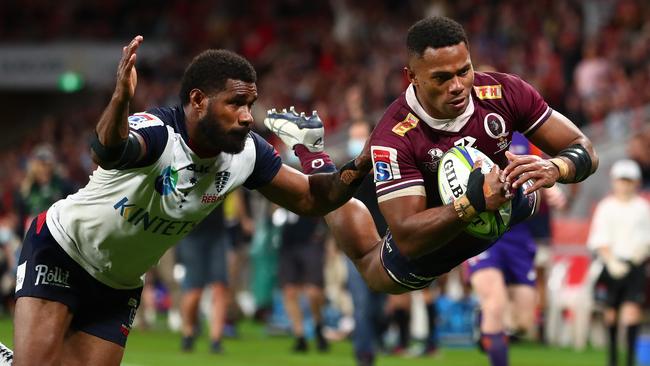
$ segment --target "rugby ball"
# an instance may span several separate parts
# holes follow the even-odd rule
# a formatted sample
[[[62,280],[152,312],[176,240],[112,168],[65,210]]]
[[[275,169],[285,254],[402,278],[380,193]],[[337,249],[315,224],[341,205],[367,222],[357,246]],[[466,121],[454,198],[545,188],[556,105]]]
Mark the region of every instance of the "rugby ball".
[[[482,160],[481,170],[484,175],[490,171],[494,164],[489,157],[477,149],[470,147],[459,147],[457,146],[450,149],[442,156],[438,170],[438,189],[441,199],[444,204],[450,204],[456,199],[462,196],[466,192],[468,179],[471,172],[476,161]],[[466,232],[480,239],[495,240],[501,236],[509,227],[512,210],[512,206],[511,201],[508,201],[496,211],[492,212],[487,211],[479,214],[465,229]]]

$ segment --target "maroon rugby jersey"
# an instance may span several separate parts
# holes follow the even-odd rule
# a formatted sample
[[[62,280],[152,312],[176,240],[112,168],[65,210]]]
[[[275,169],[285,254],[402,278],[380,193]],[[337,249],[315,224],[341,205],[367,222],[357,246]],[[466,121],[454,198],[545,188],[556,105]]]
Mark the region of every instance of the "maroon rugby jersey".
[[[513,130],[528,136],[543,124],[551,114],[552,110],[534,88],[516,76],[500,73],[484,73],[476,72],[470,101],[465,112],[457,118],[449,120],[434,119],[426,113],[417,100],[412,85],[395,101],[388,108],[373,132],[371,139],[371,147],[378,202],[401,196],[417,195],[426,196],[428,208],[441,205],[437,185],[437,172],[439,161],[444,152],[454,146],[472,146],[483,152],[502,168],[508,163],[505,154],[511,142]],[[416,273],[420,276],[436,276],[446,272],[458,264],[488,248],[492,243],[462,233],[450,243],[431,253],[417,259],[405,260],[410,273]]]
[[[398,196],[411,195],[423,195],[427,197],[427,208],[441,205],[437,188],[437,170],[440,157],[453,146],[472,146],[483,152],[502,168],[508,163],[505,154],[511,142],[513,131],[518,131],[528,136],[545,122],[551,113],[551,109],[534,88],[516,76],[500,73],[484,73],[476,72],[470,101],[464,113],[455,119],[445,120],[435,119],[428,115],[416,99],[414,89],[412,85],[395,101],[387,109],[372,135],[371,146],[378,202]]]

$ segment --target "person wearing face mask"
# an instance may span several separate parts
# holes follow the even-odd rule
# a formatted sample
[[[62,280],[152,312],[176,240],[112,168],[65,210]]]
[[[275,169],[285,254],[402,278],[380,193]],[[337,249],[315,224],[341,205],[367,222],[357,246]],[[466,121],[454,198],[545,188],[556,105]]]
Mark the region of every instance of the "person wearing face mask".
[[[363,150],[366,140],[369,133],[370,126],[364,121],[356,121],[358,122],[353,122],[348,131],[349,137],[347,144],[347,153],[348,157],[352,156],[356,156],[360,154]],[[365,135],[366,137],[362,137]]]
[[[384,308],[387,298],[386,294],[371,290],[351,260],[347,258],[348,276],[348,284],[354,307],[354,314],[355,326],[352,336],[355,360],[358,366],[371,366],[375,364],[377,350],[381,345],[382,334],[388,320]],[[384,233],[388,227],[379,209],[374,189],[373,175],[368,175],[362,182],[354,197],[361,201],[368,209],[372,216],[377,232]],[[348,157],[359,155],[370,135],[371,127],[366,121],[358,120],[351,123],[348,129],[347,151]]]
[[[617,366],[617,331],[619,322],[625,326],[627,350],[627,366],[635,365],[635,347],[642,315],[642,305],[645,299],[645,272],[642,266],[650,253],[650,204],[638,194],[641,181],[641,169],[634,160],[624,159],[615,162],[610,171],[612,186],[612,193],[599,202],[593,216],[588,239],[588,246],[596,255],[597,259],[605,265],[598,282],[598,288],[604,290],[605,320],[608,330],[608,366]]]

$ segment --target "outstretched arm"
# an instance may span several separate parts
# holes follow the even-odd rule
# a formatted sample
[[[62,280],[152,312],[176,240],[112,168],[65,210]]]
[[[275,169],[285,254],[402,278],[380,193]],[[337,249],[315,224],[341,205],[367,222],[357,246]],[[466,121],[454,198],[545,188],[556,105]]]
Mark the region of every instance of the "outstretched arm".
[[[134,95],[137,82],[137,75],[135,67],[136,57],[136,52],[143,41],[143,36],[136,36],[127,46],[123,47],[122,57],[118,66],[116,86],[111,99],[108,105],[102,114],[96,128],[96,138],[92,143],[92,157],[96,163],[104,168],[113,168],[120,165],[120,160],[135,160],[143,156],[145,152],[145,145],[143,140],[139,135],[134,133],[130,134],[128,123],[129,103]]]
[[[272,181],[267,185],[258,189],[265,197],[275,203],[301,215],[309,215],[322,216],[339,207],[350,199],[356,190],[356,185],[347,184],[342,180],[339,172],[319,173],[308,176],[289,166],[283,165]]]

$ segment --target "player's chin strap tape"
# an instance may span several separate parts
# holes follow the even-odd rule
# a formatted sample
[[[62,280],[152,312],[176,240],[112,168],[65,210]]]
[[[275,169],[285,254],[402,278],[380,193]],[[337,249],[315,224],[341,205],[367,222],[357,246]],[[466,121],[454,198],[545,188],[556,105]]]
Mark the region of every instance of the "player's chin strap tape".
[[[363,181],[366,176],[360,174],[353,159],[343,165],[340,169],[340,176],[342,181],[346,184],[354,188],[358,187]]]
[[[480,168],[474,168],[470,174],[468,181],[466,193],[454,201],[454,208],[459,217],[464,221],[468,222],[473,220],[475,216],[484,211],[485,211],[486,205],[483,188],[485,177]]]
[[[557,156],[565,157],[573,163],[575,167],[575,172],[574,179],[569,181],[566,177],[561,177],[561,182],[566,183],[575,183],[583,181],[591,174],[592,166],[592,161],[590,156],[586,149],[581,144],[574,144],[560,151]]]
[[[134,133],[130,132],[128,138],[116,145],[110,146],[105,146],[100,142],[97,134],[95,133],[91,141],[91,147],[99,159],[103,168],[108,169],[118,169],[123,168],[136,161],[141,153],[140,143]]]

